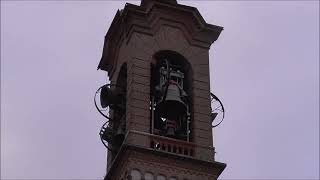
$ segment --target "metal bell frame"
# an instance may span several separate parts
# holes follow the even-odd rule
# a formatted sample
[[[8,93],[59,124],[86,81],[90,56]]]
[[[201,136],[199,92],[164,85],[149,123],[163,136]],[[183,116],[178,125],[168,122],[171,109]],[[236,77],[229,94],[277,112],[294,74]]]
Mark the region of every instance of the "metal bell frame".
[[[110,151],[115,151],[106,144],[109,143],[109,142],[104,139],[103,138],[104,133],[108,127],[109,125],[109,121],[112,121],[112,118],[109,117],[109,115],[103,113],[103,111],[109,112],[110,109],[109,106],[104,109],[100,109],[97,104],[96,97],[97,99],[97,95],[100,91],[101,94],[101,89],[106,86],[109,86],[111,89],[111,86],[116,86],[114,87],[118,88],[120,87],[115,84],[106,84],[97,89],[97,90],[94,97],[94,103],[96,108],[101,115],[107,119],[107,120],[102,126],[99,133],[100,139],[103,145]]]
[[[220,125],[224,119],[225,115],[225,110],[223,105],[219,98],[217,96],[210,92],[211,102],[211,114],[212,128],[214,128]],[[219,111],[222,113],[222,117],[220,121],[216,124],[213,124],[214,121],[218,113],[216,112]],[[216,102],[216,101],[220,104],[216,107],[212,107],[214,106],[214,102]]]

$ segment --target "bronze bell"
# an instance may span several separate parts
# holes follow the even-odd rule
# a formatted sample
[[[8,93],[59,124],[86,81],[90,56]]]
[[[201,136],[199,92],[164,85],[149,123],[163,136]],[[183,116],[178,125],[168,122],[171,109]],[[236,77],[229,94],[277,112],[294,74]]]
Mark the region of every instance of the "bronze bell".
[[[167,131],[165,136],[170,137],[175,137],[175,133],[174,128],[167,128]]]
[[[119,127],[119,128],[115,134],[114,138],[113,140],[114,144],[119,146],[123,143],[125,136],[125,130],[124,132],[123,128]]]
[[[119,104],[121,101],[121,94],[118,89],[118,92],[117,89],[111,89],[108,85],[104,85],[103,87],[102,85],[100,96],[100,100],[102,108],[106,108],[108,106],[115,104]]]
[[[187,108],[186,104],[182,101],[181,96],[182,93],[179,91],[182,91],[175,82],[170,82],[168,86],[165,98],[157,105],[158,112],[160,113],[162,117],[170,119],[176,119],[181,115],[187,112]]]
[[[114,137],[113,141],[114,145],[119,147],[123,143],[125,136],[125,116],[122,116],[121,120],[120,118],[120,123],[117,130],[116,131],[114,135]]]
[[[176,121],[167,119],[166,122],[166,136],[169,137],[175,137],[176,123]]]

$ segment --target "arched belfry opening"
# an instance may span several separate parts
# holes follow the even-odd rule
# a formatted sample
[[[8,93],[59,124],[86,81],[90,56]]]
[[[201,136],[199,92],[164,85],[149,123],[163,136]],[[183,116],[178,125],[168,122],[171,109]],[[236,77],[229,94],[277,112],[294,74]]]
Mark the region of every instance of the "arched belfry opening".
[[[154,54],[151,65],[150,93],[151,127],[151,133],[157,135],[178,139],[186,141],[190,141],[191,133],[192,109],[193,102],[192,101],[192,69],[190,64],[187,59],[177,52],[169,50],[163,50]]]

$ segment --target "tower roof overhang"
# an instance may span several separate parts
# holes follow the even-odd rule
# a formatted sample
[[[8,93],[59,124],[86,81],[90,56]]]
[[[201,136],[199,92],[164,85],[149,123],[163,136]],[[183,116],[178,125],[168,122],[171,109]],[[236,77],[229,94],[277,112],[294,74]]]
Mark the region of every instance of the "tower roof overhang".
[[[113,68],[114,61],[117,57],[121,43],[130,38],[131,34],[134,32],[144,33],[153,36],[156,32],[160,25],[160,21],[170,21],[180,25],[184,29],[188,38],[188,42],[193,45],[206,48],[210,48],[211,44],[218,39],[223,27],[206,23],[197,8],[179,4],[174,0],[142,0],[141,6],[139,6],[127,3],[123,10],[118,10],[105,37],[104,42],[102,57],[98,66],[99,69],[111,72]]]

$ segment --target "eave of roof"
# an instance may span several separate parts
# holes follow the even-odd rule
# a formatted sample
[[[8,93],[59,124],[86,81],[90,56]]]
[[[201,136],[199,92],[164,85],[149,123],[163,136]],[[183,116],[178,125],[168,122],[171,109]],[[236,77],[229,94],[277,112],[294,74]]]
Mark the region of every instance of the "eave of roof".
[[[147,9],[145,6],[138,6],[130,3],[126,3],[124,9],[120,11],[118,10],[109,28],[105,37],[103,50],[101,59],[97,68],[103,70],[110,72],[112,68],[112,64],[109,62],[111,58],[112,54],[112,49],[118,41],[113,41],[120,36],[121,36],[122,30],[126,24],[124,21],[130,13],[136,13],[146,17],[150,12],[152,8]],[[223,27],[215,25],[209,24],[204,20],[197,8],[179,4],[175,3],[168,3],[155,1],[153,0],[148,3],[153,3],[150,7],[157,5],[161,7],[161,6],[173,8],[178,11],[182,11],[190,13],[194,16],[201,28],[201,32],[207,32],[213,35],[208,40],[212,43],[217,40],[220,34],[223,29]]]

